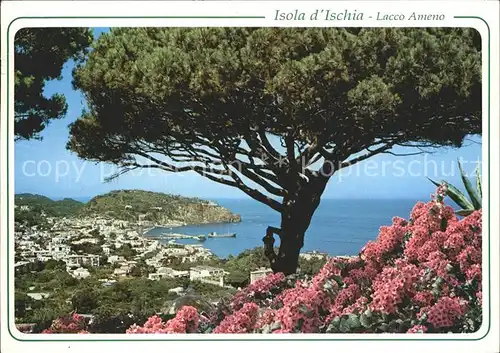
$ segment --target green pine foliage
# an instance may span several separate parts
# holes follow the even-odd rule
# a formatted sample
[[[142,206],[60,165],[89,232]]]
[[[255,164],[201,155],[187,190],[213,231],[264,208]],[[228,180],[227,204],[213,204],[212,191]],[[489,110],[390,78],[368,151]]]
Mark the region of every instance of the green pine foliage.
[[[48,81],[61,78],[61,74],[64,64],[70,59],[80,62],[85,58],[93,38],[92,32],[87,28],[23,28],[16,33],[15,40],[15,133],[16,139],[40,139],[40,133],[52,120],[64,117],[67,110],[67,104],[65,98],[62,94],[56,93],[49,97],[43,95],[45,85]]]

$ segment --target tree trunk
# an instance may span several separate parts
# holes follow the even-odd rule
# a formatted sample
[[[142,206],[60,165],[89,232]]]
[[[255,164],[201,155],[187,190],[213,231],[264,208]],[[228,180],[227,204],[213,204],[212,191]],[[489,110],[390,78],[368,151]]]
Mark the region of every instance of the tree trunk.
[[[280,238],[280,245],[276,260],[273,265],[272,268],[274,272],[282,272],[286,275],[295,273],[298,265],[299,253],[304,244],[304,238],[306,231],[309,226],[314,211],[310,207],[310,205],[304,205],[301,207],[297,207],[298,211],[294,210],[289,214],[282,214]]]
[[[269,258],[273,272],[281,272],[287,275],[295,273],[297,269],[300,251],[304,244],[304,236],[310,224],[312,217],[320,202],[320,199],[326,185],[327,180],[314,180],[312,183],[308,184],[298,192],[296,196],[292,198],[284,200],[285,207],[281,215],[281,224],[280,228],[268,227],[266,235],[263,239],[265,255]],[[274,249],[274,234],[278,235],[280,239],[280,246],[277,254]]]

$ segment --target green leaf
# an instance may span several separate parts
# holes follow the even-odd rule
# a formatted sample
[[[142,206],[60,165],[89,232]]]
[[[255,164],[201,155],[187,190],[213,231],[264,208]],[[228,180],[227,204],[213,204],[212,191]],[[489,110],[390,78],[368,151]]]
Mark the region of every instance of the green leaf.
[[[326,330],[327,333],[335,333],[339,331],[339,328],[341,320],[338,316],[334,318],[328,326]]]
[[[338,326],[339,331],[343,333],[347,333],[351,331],[351,327],[348,322],[347,319],[343,319],[340,321],[339,328]]]
[[[403,240],[403,244],[407,244],[405,243],[411,238],[412,234],[411,232],[407,231],[404,236]]]
[[[462,208],[465,209],[474,209],[473,205],[460,190],[451,184],[450,184],[445,181],[442,181],[447,185],[448,189],[447,196],[448,196],[458,205]]]
[[[440,294],[440,290],[436,287],[435,287],[431,290],[431,294],[436,298],[438,298]]]
[[[427,177],[428,180],[432,182],[435,186],[439,187],[441,184],[435,181],[430,178]]]
[[[475,211],[472,209],[465,210],[467,209],[461,209],[463,210],[459,210],[455,212],[457,214],[461,216],[464,216],[465,217],[473,213]]]
[[[347,318],[347,322],[351,329],[351,330],[359,328],[362,326],[359,318],[358,315],[354,314],[349,314],[349,317]]]
[[[384,323],[383,323],[378,327],[380,331],[384,332],[388,332],[387,331],[389,327],[388,324]]]
[[[323,287],[325,290],[329,290],[333,288],[332,283],[330,280],[328,280],[324,283]]]
[[[272,323],[271,328],[270,326],[271,331],[277,330],[277,329],[281,328],[281,323],[280,321],[276,321]]]
[[[430,181],[436,186],[438,187],[443,184],[447,185],[448,190],[447,195],[448,196],[458,205],[464,209],[472,209],[473,205],[472,204],[460,190],[454,186],[443,180],[440,182],[435,181],[430,178],[426,178]]]
[[[446,230],[448,221],[447,220],[447,219],[443,217],[441,220],[440,225],[440,230],[444,232]]]
[[[336,275],[332,277],[334,281],[335,280],[336,281],[339,287],[340,287],[344,284],[343,281],[342,277],[340,276],[336,276]]]
[[[478,196],[475,189],[473,187],[471,182],[467,176],[460,162],[459,160],[458,163],[462,181],[469,195],[471,201],[473,205],[475,210],[481,209],[482,206]]]
[[[373,315],[372,311],[368,309],[364,312],[364,315],[368,317],[369,318],[371,318]]]
[[[265,324],[267,325],[262,326],[262,333],[266,334],[271,333],[271,326],[269,324]]]
[[[478,196],[481,200],[481,204],[482,202],[482,179],[479,166],[476,169],[476,188]]]
[[[359,319],[362,326],[366,328],[370,328],[372,324],[372,321],[370,317],[369,317],[364,313],[360,315]]]
[[[426,321],[427,319],[427,313],[423,313],[420,318],[420,321],[421,323]]]

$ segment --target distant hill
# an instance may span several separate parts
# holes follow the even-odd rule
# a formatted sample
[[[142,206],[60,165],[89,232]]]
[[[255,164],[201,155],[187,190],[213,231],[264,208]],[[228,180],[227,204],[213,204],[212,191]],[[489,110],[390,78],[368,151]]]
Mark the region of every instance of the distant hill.
[[[16,210],[15,215],[16,221],[24,222],[30,225],[39,223],[42,212],[47,216],[59,217],[68,216],[90,216],[99,215],[124,220],[142,220],[157,224],[164,224],[174,221],[192,224],[236,222],[242,221],[240,216],[223,207],[212,202],[196,198],[190,198],[162,193],[139,190],[117,190],[93,198],[85,204],[69,198],[55,201],[45,196],[33,194],[15,194],[15,200]]]
[[[158,224],[166,223],[169,221],[178,221],[190,224],[216,223],[229,222],[240,222],[240,216],[234,214],[225,208],[208,201],[197,198],[189,198],[176,195],[140,190],[117,190],[92,198],[79,212],[84,215],[106,215],[115,219],[132,220],[142,218],[143,220]]]
[[[47,197],[41,195],[25,193],[26,194],[15,194],[15,204],[17,207],[16,211],[23,212],[42,213],[42,211],[48,216],[53,216],[57,217],[73,215],[78,212],[84,207],[84,203],[68,198],[61,200],[55,201]]]

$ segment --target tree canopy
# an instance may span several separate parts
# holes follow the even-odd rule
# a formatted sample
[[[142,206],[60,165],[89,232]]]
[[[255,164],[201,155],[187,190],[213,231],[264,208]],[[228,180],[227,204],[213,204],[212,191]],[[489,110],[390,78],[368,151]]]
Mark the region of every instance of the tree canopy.
[[[93,38],[91,31],[87,28],[23,28],[16,33],[15,40],[15,132],[16,140],[22,139],[39,138],[39,134],[49,123],[53,119],[63,118],[67,110],[66,98],[61,94],[54,94],[48,98],[43,95],[46,82],[55,79],[60,79],[64,63],[71,59],[78,62],[83,60]]]
[[[282,214],[281,228],[270,227],[265,238],[268,257],[274,265],[293,252],[296,264],[305,232],[331,175],[340,169],[354,164],[380,153],[391,153],[394,146],[432,147],[439,146],[460,146],[467,135],[481,133],[481,54],[479,33],[470,29],[428,28],[117,28],[99,38],[85,63],[75,71],[74,86],[84,92],[89,108],[72,126],[68,147],[84,159],[119,164],[122,173],[137,168],[157,168],[171,172],[194,171],[214,181],[238,188],[254,199],[264,203]],[[274,253],[272,234],[278,234],[281,239],[279,254]]]

